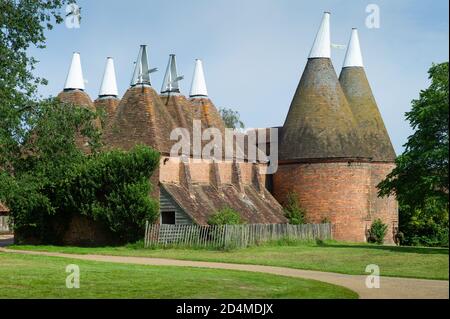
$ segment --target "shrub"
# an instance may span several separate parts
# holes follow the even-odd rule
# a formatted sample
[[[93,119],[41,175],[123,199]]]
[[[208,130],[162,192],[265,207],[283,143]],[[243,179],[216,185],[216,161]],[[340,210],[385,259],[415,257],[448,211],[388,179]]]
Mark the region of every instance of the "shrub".
[[[149,196],[151,189],[150,178],[159,163],[159,153],[145,146],[137,146],[129,152],[120,151],[116,150],[91,156],[87,161],[75,167],[68,178],[60,185],[61,202],[58,206],[67,211],[76,211],[104,224],[118,237],[121,242],[134,242],[141,237],[147,220],[153,222],[157,217],[159,213],[158,203]]]
[[[414,246],[444,247],[448,247],[449,233],[448,205],[441,206],[434,200],[428,200],[424,208],[418,209],[414,209],[407,205],[400,205],[399,214],[399,227],[404,236],[401,241],[401,245]]]
[[[68,165],[54,166],[53,173],[40,176],[25,175],[18,178],[13,178],[0,172],[0,198],[5,201],[10,208],[16,234],[20,240],[45,244],[57,244],[61,242],[61,236],[71,219],[75,215],[83,215],[101,224],[110,231],[118,243],[134,242],[141,238],[144,231],[146,219],[150,222],[156,221],[159,211],[157,202],[150,197],[151,188],[150,179],[159,162],[159,153],[146,146],[137,146],[128,152],[118,150],[85,156],[81,156]],[[58,225],[57,230],[52,225]]]
[[[369,231],[369,233],[368,242],[373,243],[379,244],[383,244],[385,236],[386,236],[388,226],[385,224],[379,219],[378,219],[373,222]]]
[[[229,207],[224,207],[215,213],[209,218],[208,223],[210,225],[234,225],[241,224],[243,223],[240,214],[231,208]]]
[[[300,205],[298,201],[298,197],[296,193],[292,192],[294,193],[289,193],[287,196],[287,202],[284,208],[283,209],[285,217],[288,219],[290,224],[295,225],[305,224],[306,222],[305,211]]]

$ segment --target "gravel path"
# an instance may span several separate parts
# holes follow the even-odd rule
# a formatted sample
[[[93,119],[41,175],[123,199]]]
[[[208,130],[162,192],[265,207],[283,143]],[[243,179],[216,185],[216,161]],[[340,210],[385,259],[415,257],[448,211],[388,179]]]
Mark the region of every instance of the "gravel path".
[[[341,286],[348,288],[358,293],[359,297],[363,299],[449,299],[449,282],[440,280],[431,280],[385,277],[381,277],[380,282],[380,288],[367,288],[365,284],[366,280],[366,276],[358,275],[350,275],[279,267],[255,265],[236,264],[213,262],[206,262],[164,259],[155,258],[135,257],[96,255],[85,255],[16,250],[0,248],[0,252],[70,258],[83,260],[108,262],[134,264],[154,266],[170,266],[193,267],[248,271],[316,280]]]

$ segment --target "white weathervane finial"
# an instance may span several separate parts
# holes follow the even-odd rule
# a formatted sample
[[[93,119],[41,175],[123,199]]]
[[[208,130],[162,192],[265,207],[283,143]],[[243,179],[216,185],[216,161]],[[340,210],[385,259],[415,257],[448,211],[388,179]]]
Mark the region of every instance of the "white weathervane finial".
[[[147,46],[141,44],[140,49],[136,63],[131,84],[131,86],[140,85],[147,85],[151,86],[150,74],[155,72],[159,69],[155,68],[150,70],[149,67],[147,52]]]
[[[104,97],[109,96],[116,97],[118,96],[118,92],[115,71],[114,62],[113,58],[109,57],[107,59],[104,73],[99,94],[100,97]]]
[[[176,62],[176,58],[174,54],[171,54],[170,56],[162,86],[161,91],[162,94],[179,93],[180,93],[180,91],[179,82],[185,77],[181,76],[178,76]]]
[[[316,36],[314,43],[309,55],[309,58],[331,58],[331,50],[330,27],[330,12],[325,12],[322,20],[321,25]]]
[[[201,60],[200,59],[196,59],[195,68],[191,86],[190,95],[190,97],[208,97],[208,95],[205,78],[203,68],[203,64]]]
[[[348,47],[344,62],[343,67],[364,67],[363,60],[360,45],[358,33],[358,31],[355,27],[352,31],[351,36]]]
[[[64,88],[64,90],[84,90],[85,88],[84,83],[84,79],[81,64],[80,54],[76,52],[73,55],[69,71],[66,80]]]

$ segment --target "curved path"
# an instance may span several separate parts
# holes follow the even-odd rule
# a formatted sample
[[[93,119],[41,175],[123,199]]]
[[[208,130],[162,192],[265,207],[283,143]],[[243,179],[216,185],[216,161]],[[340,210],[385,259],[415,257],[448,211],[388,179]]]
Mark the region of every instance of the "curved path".
[[[341,286],[348,288],[354,291],[363,299],[401,299],[405,298],[412,299],[449,299],[449,282],[440,280],[431,280],[385,277],[380,278],[380,288],[368,289],[365,284],[366,280],[366,276],[360,275],[350,275],[334,273],[268,266],[241,264],[235,264],[215,262],[208,262],[177,260],[154,258],[98,255],[85,255],[30,251],[25,251],[0,248],[0,252],[70,258],[83,260],[132,264],[162,266],[172,266],[193,267],[210,268],[247,271],[294,277],[316,280]]]

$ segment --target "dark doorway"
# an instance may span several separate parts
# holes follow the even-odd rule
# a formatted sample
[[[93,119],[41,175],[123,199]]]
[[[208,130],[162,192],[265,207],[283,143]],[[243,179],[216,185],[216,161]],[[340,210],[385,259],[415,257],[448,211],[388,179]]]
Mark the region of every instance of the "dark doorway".
[[[161,215],[161,223],[164,224],[169,224],[174,225],[175,223],[175,212],[162,212]]]

